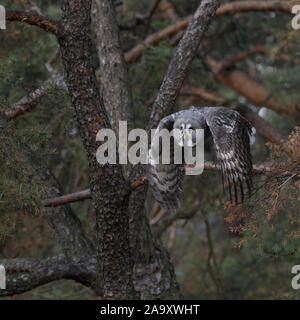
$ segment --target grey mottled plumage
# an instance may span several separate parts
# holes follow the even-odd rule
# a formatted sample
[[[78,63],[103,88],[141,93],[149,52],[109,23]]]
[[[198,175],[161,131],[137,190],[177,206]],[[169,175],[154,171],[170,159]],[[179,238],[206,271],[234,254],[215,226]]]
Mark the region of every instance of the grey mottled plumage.
[[[181,111],[170,115],[161,120],[153,138],[149,152],[150,159],[157,150],[160,150],[161,141],[158,135],[159,131],[163,129],[171,130],[176,129],[185,130],[190,136],[191,141],[194,141],[194,130],[199,129],[204,129],[205,136],[212,135],[218,162],[222,167],[223,188],[225,179],[228,183],[229,195],[232,202],[232,190],[234,193],[235,203],[238,203],[238,187],[240,191],[242,203],[244,199],[244,186],[247,186],[250,195],[252,186],[252,161],[250,151],[250,142],[249,136],[252,130],[249,122],[236,111],[230,109],[225,107],[209,107],[199,108],[191,107],[190,109]],[[164,209],[174,211],[180,206],[180,196],[182,192],[185,172],[183,166],[172,162],[174,141],[171,142],[171,160],[170,164],[156,164],[150,163],[147,167],[147,175],[151,191],[156,199]]]

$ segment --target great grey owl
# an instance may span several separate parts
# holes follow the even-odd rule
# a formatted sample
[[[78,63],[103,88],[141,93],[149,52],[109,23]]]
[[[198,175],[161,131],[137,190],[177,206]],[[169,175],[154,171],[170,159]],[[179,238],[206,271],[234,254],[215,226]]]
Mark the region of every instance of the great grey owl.
[[[154,135],[149,152],[149,163],[147,166],[147,176],[151,191],[158,202],[163,208],[170,211],[174,211],[179,207],[185,173],[184,170],[184,164],[178,164],[174,161],[174,144],[176,143],[182,147],[184,139],[190,139],[189,147],[195,146],[195,129],[203,129],[205,137],[212,136],[218,162],[221,166],[222,174],[223,190],[225,180],[228,184],[229,194],[232,203],[232,187],[234,191],[235,203],[238,204],[238,189],[240,189],[241,201],[244,201],[244,187],[246,185],[250,196],[252,187],[252,161],[250,151],[250,137],[252,130],[251,124],[242,116],[237,111],[224,107],[210,107],[198,108],[192,107],[189,109],[174,113],[162,119],[159,124]],[[161,152],[161,139],[158,134],[163,129],[170,131],[174,129],[179,129],[179,135],[172,140],[170,148],[171,158],[170,164],[154,164],[151,160],[154,152]]]

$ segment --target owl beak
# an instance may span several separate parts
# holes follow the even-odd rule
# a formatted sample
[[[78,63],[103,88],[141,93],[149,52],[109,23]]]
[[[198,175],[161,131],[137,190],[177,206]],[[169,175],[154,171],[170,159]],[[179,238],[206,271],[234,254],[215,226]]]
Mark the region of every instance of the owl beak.
[[[186,134],[183,129],[180,129],[181,137],[182,135],[183,139],[186,139]]]

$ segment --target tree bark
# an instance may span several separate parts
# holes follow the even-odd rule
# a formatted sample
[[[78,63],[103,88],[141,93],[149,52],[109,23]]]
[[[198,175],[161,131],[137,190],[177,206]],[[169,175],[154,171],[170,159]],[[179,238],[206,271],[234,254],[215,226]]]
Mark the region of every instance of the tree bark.
[[[53,21],[53,20],[40,15],[32,12],[19,11],[15,10],[6,10],[6,19],[9,21],[17,21],[28,24],[37,26],[47,32],[57,35],[58,31],[58,27],[56,21]]]
[[[195,56],[201,41],[219,5],[219,1],[203,0],[194,15],[183,37],[180,41],[175,53],[170,63],[156,99],[153,105],[151,115],[148,125],[148,129],[156,127],[161,119],[166,115],[170,114],[174,105],[189,67],[192,61]]]
[[[132,276],[132,261],[129,253],[129,232],[128,209],[129,187],[122,175],[120,165],[100,165],[96,159],[96,152],[99,145],[96,141],[96,135],[99,130],[105,128],[111,128],[103,100],[96,85],[96,81],[91,61],[90,17],[91,1],[75,0],[64,1],[62,8],[63,14],[59,28],[59,40],[69,93],[76,116],[81,137],[87,154],[90,174],[90,181],[94,211],[96,216],[98,274],[102,275],[102,282],[99,278],[97,285],[103,289],[103,299],[135,299],[136,295],[133,285]]]
[[[128,74],[127,65],[125,61],[120,42],[119,35],[118,25],[116,20],[114,6],[112,1],[104,0],[93,0],[92,16],[97,38],[97,44],[100,76],[101,82],[101,92],[110,121],[112,127],[118,134],[119,126],[119,121],[128,121],[128,129],[134,128],[133,127],[132,96]]]

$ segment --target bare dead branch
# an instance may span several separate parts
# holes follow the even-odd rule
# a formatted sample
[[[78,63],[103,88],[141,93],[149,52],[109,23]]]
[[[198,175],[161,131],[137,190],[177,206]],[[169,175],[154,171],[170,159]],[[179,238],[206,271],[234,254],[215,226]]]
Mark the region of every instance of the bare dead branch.
[[[91,199],[91,193],[90,189],[86,189],[81,191],[61,196],[45,200],[44,202],[44,206],[49,207],[54,207],[63,205],[69,203],[80,201],[87,199]],[[254,174],[258,174],[263,175],[267,173],[272,173],[270,167],[266,164],[262,164],[258,165],[254,165],[253,170]],[[131,182],[131,190],[134,191],[139,187],[147,183],[147,177],[144,175],[136,179]],[[220,166],[214,163],[209,161],[205,161],[204,168],[206,170],[217,171],[221,171]]]
[[[265,55],[270,53],[270,51],[267,47],[263,46],[254,46],[247,51],[243,51],[236,54],[235,55],[224,58],[223,60],[219,62],[219,68],[221,68],[217,71],[218,73],[223,70],[228,69],[237,63],[246,60],[250,55],[257,54],[261,54]],[[286,54],[278,54],[274,56],[274,60],[278,61],[289,62],[293,63],[294,64],[298,64],[300,63],[300,59],[295,58],[290,56]]]
[[[5,111],[6,116],[11,120],[12,120],[23,114],[28,111],[33,109],[37,106],[41,99],[46,93],[50,83],[46,82],[44,85],[37,89],[33,92],[29,94],[29,96],[24,97],[18,102],[16,104],[14,108],[9,110]]]
[[[17,21],[28,24],[36,26],[40,28],[49,33],[51,33],[55,35],[58,35],[58,27],[57,22],[49,18],[47,18],[34,12],[30,12],[13,10],[6,10],[6,19],[9,21]]]
[[[44,206],[47,207],[53,207],[63,205],[67,203],[75,202],[80,201],[87,199],[91,199],[91,193],[90,189],[86,189],[81,191],[70,194],[65,195],[50,199],[44,201]]]
[[[219,70],[220,73],[223,69],[227,69],[231,67],[235,64],[242,61],[247,59],[250,55],[255,54],[266,54],[268,51],[266,47],[264,46],[255,46],[250,49],[251,50],[245,51],[239,52],[239,53],[233,56],[228,57],[222,60],[220,64],[221,70]]]
[[[50,67],[50,64],[46,64],[47,68],[51,73],[51,77],[45,81],[43,85],[31,93],[27,96],[23,97],[20,101],[18,101],[12,109],[5,111],[6,116],[11,120],[16,118],[24,113],[33,109],[39,104],[41,100],[47,93],[49,89],[54,85],[64,90],[67,90],[66,84],[65,84],[63,76]]]

